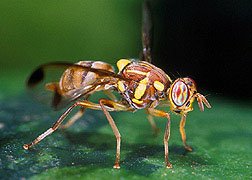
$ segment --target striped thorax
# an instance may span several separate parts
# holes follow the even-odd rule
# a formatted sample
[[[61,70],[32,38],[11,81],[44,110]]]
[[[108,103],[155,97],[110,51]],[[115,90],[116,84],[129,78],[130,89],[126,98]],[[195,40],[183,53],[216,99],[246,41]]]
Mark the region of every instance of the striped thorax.
[[[133,108],[138,109],[145,108],[149,106],[153,101],[162,99],[166,97],[166,92],[168,88],[169,88],[171,84],[171,80],[167,74],[162,70],[151,64],[145,61],[139,61],[124,59],[122,59],[117,62],[117,66],[119,70],[119,74],[129,81],[125,81],[121,80],[117,82],[117,87],[119,91]]]

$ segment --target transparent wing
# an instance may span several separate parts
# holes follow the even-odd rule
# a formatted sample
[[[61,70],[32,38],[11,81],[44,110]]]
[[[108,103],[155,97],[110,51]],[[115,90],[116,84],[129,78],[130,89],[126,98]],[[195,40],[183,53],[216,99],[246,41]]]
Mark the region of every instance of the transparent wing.
[[[142,9],[142,46],[143,48],[141,60],[146,61],[151,63],[152,59],[151,54],[152,41],[153,31],[152,17],[151,16],[150,5],[148,1],[144,1]]]
[[[52,107],[56,110],[66,106],[70,102],[75,100],[81,97],[85,99],[88,96],[99,87],[105,86],[107,84],[118,79],[124,79],[119,75],[115,74],[114,72],[108,71],[101,69],[95,69],[90,67],[64,62],[51,62],[53,63],[44,64],[35,69],[30,76],[27,81],[27,86],[30,94],[37,100]],[[67,92],[62,92],[59,86],[59,82],[63,74],[66,70],[71,68],[72,69],[83,71],[81,72],[84,73],[92,72],[96,74],[98,78],[91,84],[87,86],[82,86],[71,90]]]

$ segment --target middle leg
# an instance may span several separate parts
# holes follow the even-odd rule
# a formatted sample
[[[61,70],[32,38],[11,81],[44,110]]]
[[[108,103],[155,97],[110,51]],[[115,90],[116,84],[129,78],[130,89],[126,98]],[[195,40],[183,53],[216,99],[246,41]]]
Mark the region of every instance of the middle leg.
[[[107,109],[105,106],[111,107],[118,111],[127,111],[131,109],[127,106],[113,101],[111,100],[104,99],[100,99],[99,103],[101,107],[101,108],[105,115],[111,127],[116,138],[117,143],[116,152],[116,156],[115,163],[113,167],[113,168],[118,169],[120,168],[120,152],[121,140],[121,136],[119,131],[113,119],[109,113]]]

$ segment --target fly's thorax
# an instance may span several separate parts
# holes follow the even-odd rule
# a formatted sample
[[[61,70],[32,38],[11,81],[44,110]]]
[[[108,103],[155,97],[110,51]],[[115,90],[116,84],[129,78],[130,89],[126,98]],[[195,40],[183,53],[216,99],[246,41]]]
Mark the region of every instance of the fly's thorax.
[[[170,85],[171,81],[169,77],[165,72],[153,65],[147,62],[143,61],[134,61],[123,59],[118,61],[117,65],[119,70],[119,74],[129,81],[118,81],[117,85],[119,90],[129,102],[134,107],[139,109],[144,108],[154,101],[164,97],[166,94],[165,92]]]
[[[170,87],[172,81],[171,80],[169,76],[161,69],[157,67],[152,64],[145,61],[139,61],[126,59],[122,59],[117,62],[117,65],[119,70],[119,74],[121,74],[124,78],[135,81],[135,82],[139,82],[141,81],[148,84],[149,85],[154,85],[157,90],[159,91],[163,91]]]
[[[197,93],[195,81],[190,78],[180,78],[175,80],[168,91],[170,104],[171,104],[171,110],[175,112],[180,114],[182,113],[186,113],[193,110],[192,103],[194,102],[195,98],[195,94]]]
[[[61,91],[66,93],[72,90],[87,86],[91,86],[98,78],[99,80],[99,76],[97,73],[91,72],[87,70],[77,66],[72,66],[65,70],[65,71],[61,77],[59,84]],[[96,69],[106,70],[107,71],[114,72],[114,68],[109,64],[101,61],[79,61],[79,62],[75,64],[85,67]]]

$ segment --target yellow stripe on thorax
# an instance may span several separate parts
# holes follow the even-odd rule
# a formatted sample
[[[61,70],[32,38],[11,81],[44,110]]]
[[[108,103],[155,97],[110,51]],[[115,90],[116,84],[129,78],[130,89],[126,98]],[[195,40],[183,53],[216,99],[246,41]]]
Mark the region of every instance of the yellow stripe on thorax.
[[[118,81],[118,83],[117,83],[119,91],[123,92],[122,93],[126,90],[125,87],[124,83],[122,81]]]
[[[146,76],[147,74],[148,73],[137,70],[127,70],[127,73],[134,73],[139,75],[143,75]]]
[[[131,61],[127,59],[119,59],[121,60],[117,61],[117,66],[120,73],[124,68],[126,66],[130,63],[131,63]]]
[[[159,81],[154,81],[154,84],[153,84],[156,90],[157,89],[159,91],[163,91],[164,89],[164,84]]]
[[[144,79],[139,82],[139,84],[135,90],[134,95],[135,98],[137,99],[141,99],[144,94],[146,90],[149,79],[148,77],[149,75],[149,71],[147,74],[146,72],[146,77]]]
[[[134,97],[132,100],[132,101],[137,104],[142,104],[143,102],[143,101],[135,99]]]

